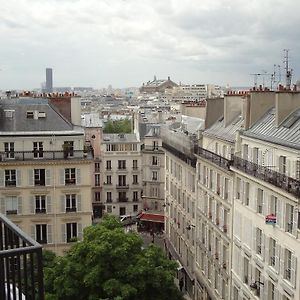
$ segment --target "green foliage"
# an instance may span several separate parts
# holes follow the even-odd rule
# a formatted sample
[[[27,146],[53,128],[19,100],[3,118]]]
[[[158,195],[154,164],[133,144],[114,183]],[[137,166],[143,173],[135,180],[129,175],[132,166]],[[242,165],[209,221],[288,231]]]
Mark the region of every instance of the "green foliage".
[[[103,131],[105,133],[131,133],[131,120],[127,119],[121,119],[123,120],[112,121],[110,120],[107,122]]]
[[[100,224],[86,228],[84,232],[84,240],[73,245],[72,247],[64,257],[57,257],[54,261],[52,268],[45,268],[45,274],[46,282],[45,287],[47,295],[45,300],[69,300],[73,299],[82,300],[168,300],[170,299],[179,300],[183,299],[181,294],[174,284],[174,278],[176,271],[176,263],[167,259],[161,249],[153,245],[146,249],[142,249],[142,240],[135,232],[125,233],[121,223],[115,218],[107,215]]]

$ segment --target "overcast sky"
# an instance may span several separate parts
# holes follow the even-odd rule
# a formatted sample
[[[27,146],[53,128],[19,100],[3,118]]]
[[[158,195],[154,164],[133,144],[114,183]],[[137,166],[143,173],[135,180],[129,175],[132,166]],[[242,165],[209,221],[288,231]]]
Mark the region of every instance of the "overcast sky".
[[[20,88],[25,89],[40,87],[41,82],[45,81],[45,67],[54,68],[54,86],[80,86],[107,87],[108,83],[115,87],[138,86],[156,76],[161,79],[170,76],[175,82],[192,83],[212,83],[235,86],[253,84],[251,73],[272,72],[274,64],[283,64],[283,48],[290,49],[291,65],[294,70],[294,79],[300,78],[300,0],[134,0],[0,0],[0,89]]]

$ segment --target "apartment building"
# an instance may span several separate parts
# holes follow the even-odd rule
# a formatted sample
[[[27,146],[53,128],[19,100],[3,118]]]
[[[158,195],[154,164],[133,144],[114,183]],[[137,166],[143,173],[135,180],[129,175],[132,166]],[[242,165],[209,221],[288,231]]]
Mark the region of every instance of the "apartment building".
[[[142,210],[142,166],[141,143],[138,135],[134,133],[130,134],[103,134],[103,139],[101,145],[102,161],[103,187],[101,193],[101,198],[105,207],[104,213],[113,214],[118,216],[127,215],[135,215]]]
[[[233,236],[232,299],[270,299],[283,300],[300,299],[300,273],[299,208],[300,186],[299,176],[300,172],[300,163],[299,159],[300,139],[299,133],[300,127],[300,92],[280,91],[269,95],[261,93],[260,100],[256,95],[256,101],[251,103],[253,94],[245,98],[245,107],[252,105],[260,108],[264,107],[261,118],[252,124],[248,122],[248,128],[239,135],[240,150],[234,159],[232,170],[235,174],[234,204]]]
[[[187,132],[165,129],[162,134],[163,142],[163,147],[165,152],[165,227],[166,247],[170,257],[176,260],[179,266],[178,271],[177,278],[184,282],[184,290],[191,299],[194,299],[195,285],[194,267],[196,239],[195,240],[196,232],[195,230],[196,224],[196,158],[194,155],[194,147],[197,141],[195,134],[187,134]],[[203,124],[203,120],[199,119],[199,123]]]
[[[60,254],[69,248],[69,242],[82,239],[82,230],[91,223],[92,210],[91,205],[91,184],[90,175],[92,156],[84,151],[84,133],[80,126],[80,100],[76,98],[69,98],[71,122],[64,117],[48,99],[30,98],[25,99],[17,98],[1,100],[0,105],[1,122],[0,127],[0,203],[1,213],[5,214],[25,232],[29,234],[46,248]]]
[[[241,129],[243,122],[241,115],[243,103],[241,95],[225,96],[223,112],[221,117],[207,129],[202,132],[202,145],[197,148],[195,152],[197,157],[197,218],[196,222],[197,230],[197,243],[196,248],[195,271],[197,279],[196,294],[196,299],[230,299],[231,267],[232,222],[233,214],[233,184],[234,174],[230,169],[231,159],[235,149],[236,132]],[[228,108],[235,107],[234,111]]]

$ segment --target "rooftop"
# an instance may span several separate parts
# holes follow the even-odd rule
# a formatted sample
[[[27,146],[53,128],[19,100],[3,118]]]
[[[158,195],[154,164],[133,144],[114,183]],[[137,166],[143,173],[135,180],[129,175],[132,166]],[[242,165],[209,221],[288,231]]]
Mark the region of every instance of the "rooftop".
[[[136,138],[138,137],[134,134],[124,134],[120,133],[118,134],[103,134],[103,144],[112,144],[123,143],[121,144],[128,143],[137,143],[140,141]]]

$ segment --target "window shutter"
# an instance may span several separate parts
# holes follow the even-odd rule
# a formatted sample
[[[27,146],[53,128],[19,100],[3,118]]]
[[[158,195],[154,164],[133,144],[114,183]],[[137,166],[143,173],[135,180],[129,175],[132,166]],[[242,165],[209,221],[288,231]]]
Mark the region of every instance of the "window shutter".
[[[66,210],[66,202],[65,195],[61,195],[60,197],[61,201],[61,212],[65,212]]]
[[[297,260],[296,256],[293,254],[292,253],[291,264],[291,282],[294,288],[296,287],[296,274]]]
[[[16,186],[20,187],[22,185],[21,178],[21,171],[20,170],[16,170]]]
[[[66,243],[66,224],[61,224],[61,233],[62,243]]]
[[[29,201],[30,213],[33,214],[35,213],[35,207],[36,209],[35,205],[36,206],[35,202],[35,198],[34,196],[30,196],[29,199]]]
[[[80,173],[81,170],[77,168],[76,169],[76,184],[81,184],[81,171]]]
[[[287,176],[291,176],[292,174],[291,169],[291,165],[292,165],[290,160],[288,159],[286,159],[286,174]]]
[[[51,171],[50,169],[46,169],[45,172],[45,184],[46,186],[50,186],[51,184]]]
[[[283,219],[282,221],[284,214],[282,208],[283,210],[283,204],[281,199],[279,197],[277,201],[278,208],[277,210],[277,214],[276,218],[277,217],[276,221],[279,227],[282,228],[283,228]]]
[[[82,240],[83,236],[83,231],[82,224],[80,223],[77,224],[78,235],[78,239],[81,240]]]
[[[51,196],[46,196],[46,201],[47,209],[47,213],[51,213],[52,211],[52,209]]]
[[[3,214],[5,214],[5,198],[1,197],[0,200],[0,212]]]
[[[34,171],[35,170],[32,169],[28,170],[28,184],[29,186],[33,186],[34,184]]]
[[[77,196],[76,194],[77,200],[77,211],[79,211],[79,213],[82,209],[81,208],[81,196],[79,193]]]
[[[61,185],[65,185],[65,170],[64,169],[60,169],[59,172],[59,184]]]
[[[280,258],[280,269],[279,273],[283,276],[285,275],[285,263],[284,265],[285,259],[285,248],[282,247],[281,249]]]
[[[53,243],[52,238],[52,225],[50,224],[48,225],[47,226],[47,242],[48,244],[52,244]]]
[[[264,260],[265,258],[265,237],[266,237],[264,233],[262,233],[261,240],[262,238],[261,245],[261,253],[262,253],[261,255]]]
[[[265,245],[264,254],[266,255],[264,255],[266,263],[269,264],[269,246],[270,240],[268,236],[266,234],[265,237]]]
[[[264,216],[265,216],[269,213],[268,204],[269,195],[268,194],[265,190],[263,193],[263,207],[262,211]]]
[[[20,196],[17,197],[18,207],[18,212],[17,210],[18,215],[21,215],[22,213],[22,197]]]
[[[220,206],[220,221],[219,219],[220,225],[219,225],[222,229],[224,225],[224,210],[223,206]]]
[[[31,225],[31,238],[35,240],[36,240],[36,230],[35,225]]]
[[[292,233],[297,239],[297,234],[298,218],[298,214],[299,210],[297,206],[296,208],[294,205],[293,218],[292,222],[293,226],[292,229]]]
[[[280,270],[280,244],[279,246],[277,239],[276,241],[275,257],[275,269],[277,272],[278,274]],[[282,259],[283,261],[283,256]]]
[[[5,177],[4,173],[5,175],[5,171],[4,170],[0,170],[0,186],[3,187],[4,187],[5,180],[4,176]]]

